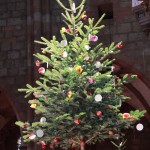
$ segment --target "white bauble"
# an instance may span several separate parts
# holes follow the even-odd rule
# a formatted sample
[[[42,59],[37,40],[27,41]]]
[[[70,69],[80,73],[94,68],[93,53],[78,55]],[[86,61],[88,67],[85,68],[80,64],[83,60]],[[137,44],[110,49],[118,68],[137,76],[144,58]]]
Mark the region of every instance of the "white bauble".
[[[95,65],[97,69],[98,68],[102,65],[101,64],[98,60]]]
[[[95,101],[98,102],[102,101],[102,96],[99,94],[95,96]]]
[[[46,122],[46,118],[45,117],[41,117],[40,122]]]
[[[142,131],[144,127],[143,124],[140,123],[136,125],[136,129],[139,131]]]
[[[33,140],[34,139],[36,138],[36,135],[32,133],[29,135],[29,139]]]
[[[43,137],[44,133],[41,129],[40,129],[36,131],[37,137]]]
[[[61,45],[65,47],[66,45],[67,47],[67,40],[62,40],[61,43]]]
[[[62,57],[66,58],[68,55],[68,54],[65,50],[62,54]]]
[[[90,46],[89,45],[85,45],[85,49],[88,50],[90,49]]]

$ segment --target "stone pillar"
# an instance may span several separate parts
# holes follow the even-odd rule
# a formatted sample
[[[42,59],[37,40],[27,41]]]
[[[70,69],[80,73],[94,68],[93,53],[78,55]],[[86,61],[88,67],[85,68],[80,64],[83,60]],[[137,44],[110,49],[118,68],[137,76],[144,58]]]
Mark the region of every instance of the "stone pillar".
[[[34,56],[33,58],[33,53],[36,53],[41,51],[41,45],[34,43],[35,40],[40,40],[42,35],[43,36],[49,39],[51,31],[50,24],[51,17],[50,16],[50,0],[43,0],[45,1],[39,0],[27,0],[27,50],[28,62],[27,60],[28,68],[28,83],[32,84],[34,86],[36,80],[38,76],[37,67],[35,66],[35,62],[36,58]],[[32,122],[32,121],[34,118],[34,114],[33,110],[29,107],[28,108],[27,118],[28,122]],[[27,144],[27,150],[38,150],[40,149],[39,146],[32,142],[31,142]],[[21,146],[22,150],[26,149],[25,146]]]

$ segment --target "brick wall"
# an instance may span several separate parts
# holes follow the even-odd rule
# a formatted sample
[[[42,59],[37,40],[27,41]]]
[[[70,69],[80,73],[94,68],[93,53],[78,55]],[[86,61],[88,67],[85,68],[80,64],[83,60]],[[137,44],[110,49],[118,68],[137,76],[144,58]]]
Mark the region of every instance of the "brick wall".
[[[19,93],[18,93],[17,89],[24,86],[27,81],[27,57],[26,52],[27,54],[26,31],[26,0],[1,0],[0,3],[0,87],[4,88],[8,95],[9,95],[10,103],[15,106],[14,107],[17,111],[19,116],[23,119],[25,118],[24,111],[25,113],[25,101],[22,100],[23,96]]]

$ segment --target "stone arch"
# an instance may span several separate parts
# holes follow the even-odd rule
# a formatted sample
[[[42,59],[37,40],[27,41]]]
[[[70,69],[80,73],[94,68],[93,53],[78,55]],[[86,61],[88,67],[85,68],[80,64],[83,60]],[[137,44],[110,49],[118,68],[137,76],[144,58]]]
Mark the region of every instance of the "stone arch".
[[[19,104],[17,100],[18,98],[12,94],[11,89],[2,82],[0,82],[2,86],[0,86],[0,95],[1,93],[3,97],[6,97],[3,99],[7,100],[8,103],[12,109],[13,113],[14,113],[18,121],[19,120],[25,120],[25,118],[26,118],[24,113],[21,113],[21,109],[22,109],[20,104]]]
[[[118,67],[119,65],[119,73],[122,74],[128,73],[131,74],[135,74],[139,77],[137,79],[130,84],[129,85],[125,85],[125,89],[124,91],[127,96],[131,97],[132,100],[127,100],[127,103],[133,107],[141,110],[145,109],[147,112],[145,116],[149,122],[150,120],[150,99],[149,101],[150,93],[150,89],[149,82],[150,84],[149,78],[148,80],[144,74],[143,74],[133,66],[132,65],[128,63],[123,60],[116,58],[116,62],[115,63]]]
[[[7,91],[6,91],[2,88],[0,88],[0,120],[0,149],[2,150],[17,149],[17,140],[19,137],[21,132],[20,131],[19,127],[15,125],[15,122],[19,119],[21,119],[21,117],[17,111],[17,108],[16,108],[14,103],[9,100],[12,99],[8,96],[10,96]]]

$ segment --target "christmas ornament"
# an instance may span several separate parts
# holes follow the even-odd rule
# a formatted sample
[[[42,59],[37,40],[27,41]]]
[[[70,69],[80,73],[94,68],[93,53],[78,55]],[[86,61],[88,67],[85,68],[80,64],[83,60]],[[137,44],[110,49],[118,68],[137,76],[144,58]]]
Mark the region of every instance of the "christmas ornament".
[[[88,50],[90,49],[90,46],[89,45],[85,45],[85,49]]]
[[[122,117],[125,119],[130,118],[130,114],[129,113],[125,113],[121,115],[123,116]]]
[[[50,145],[49,147],[50,149],[54,149],[56,147],[54,145]]]
[[[54,144],[55,143],[58,143],[59,141],[59,137],[58,139],[57,137],[53,139]]]
[[[61,45],[65,47],[66,45],[67,47],[68,42],[67,44],[67,40],[62,40],[61,43]]]
[[[46,143],[43,141],[40,142],[40,143],[42,147],[42,149],[46,149]]]
[[[81,120],[77,119],[75,119],[74,122],[75,123],[79,125],[81,122]]]
[[[38,72],[44,74],[45,72],[45,68],[44,67],[40,67],[38,70]]]
[[[62,57],[66,58],[68,55],[66,51],[65,50],[62,54]]]
[[[28,128],[29,124],[28,123],[24,123],[23,127],[22,128],[26,130]]]
[[[73,92],[69,91],[68,90],[67,95],[69,98],[72,97],[72,93]]]
[[[36,60],[36,66],[39,67],[40,65],[40,61],[38,60]]]
[[[144,128],[143,124],[140,123],[136,125],[136,129],[139,131],[142,131]]]
[[[41,117],[40,121],[41,123],[46,122],[46,118],[45,117]]]
[[[88,82],[91,83],[95,83],[95,80],[92,78],[88,78]]]
[[[46,97],[42,94],[38,94],[35,92],[32,94],[37,98],[44,97],[42,98]]]
[[[131,75],[132,80],[133,79],[137,79],[138,76],[136,75]]]
[[[41,137],[40,138],[44,136],[44,132],[40,129],[36,131],[37,137]]]
[[[33,105],[32,103],[30,107],[35,109],[37,106],[37,104],[33,103]]]
[[[90,35],[89,33],[89,40],[95,42],[98,40],[98,36],[94,35]]]
[[[87,15],[84,14],[80,17],[85,21],[87,19]]]
[[[101,117],[102,116],[102,112],[101,111],[97,111],[96,114],[96,116]]]
[[[134,122],[136,119],[132,117],[130,119],[131,122]]]
[[[85,142],[84,141],[80,141],[80,146],[84,148],[85,146]]]
[[[119,42],[117,46],[120,50],[123,46],[121,41],[120,44]]]
[[[98,68],[102,65],[101,64],[98,60],[95,65],[97,69]]]
[[[106,110],[110,110],[111,108],[109,105],[105,107]]]
[[[61,30],[64,34],[66,32],[66,28],[64,27],[63,26]]]
[[[83,70],[81,66],[76,66],[75,70],[79,73],[82,73],[82,69]]]
[[[70,28],[66,29],[66,33],[70,33],[70,29],[68,29]]]
[[[36,135],[33,133],[32,132],[29,136],[29,140],[30,139],[32,140],[36,138]]]
[[[108,133],[110,135],[114,135],[114,132],[110,130]]]
[[[94,90],[87,90],[87,94],[90,95],[94,94]]]
[[[39,101],[43,101],[43,97],[39,97],[38,99]]]
[[[84,58],[84,60],[88,61],[89,60],[89,56],[87,54]]]
[[[102,101],[102,96],[99,94],[95,96],[95,101],[98,102]]]

